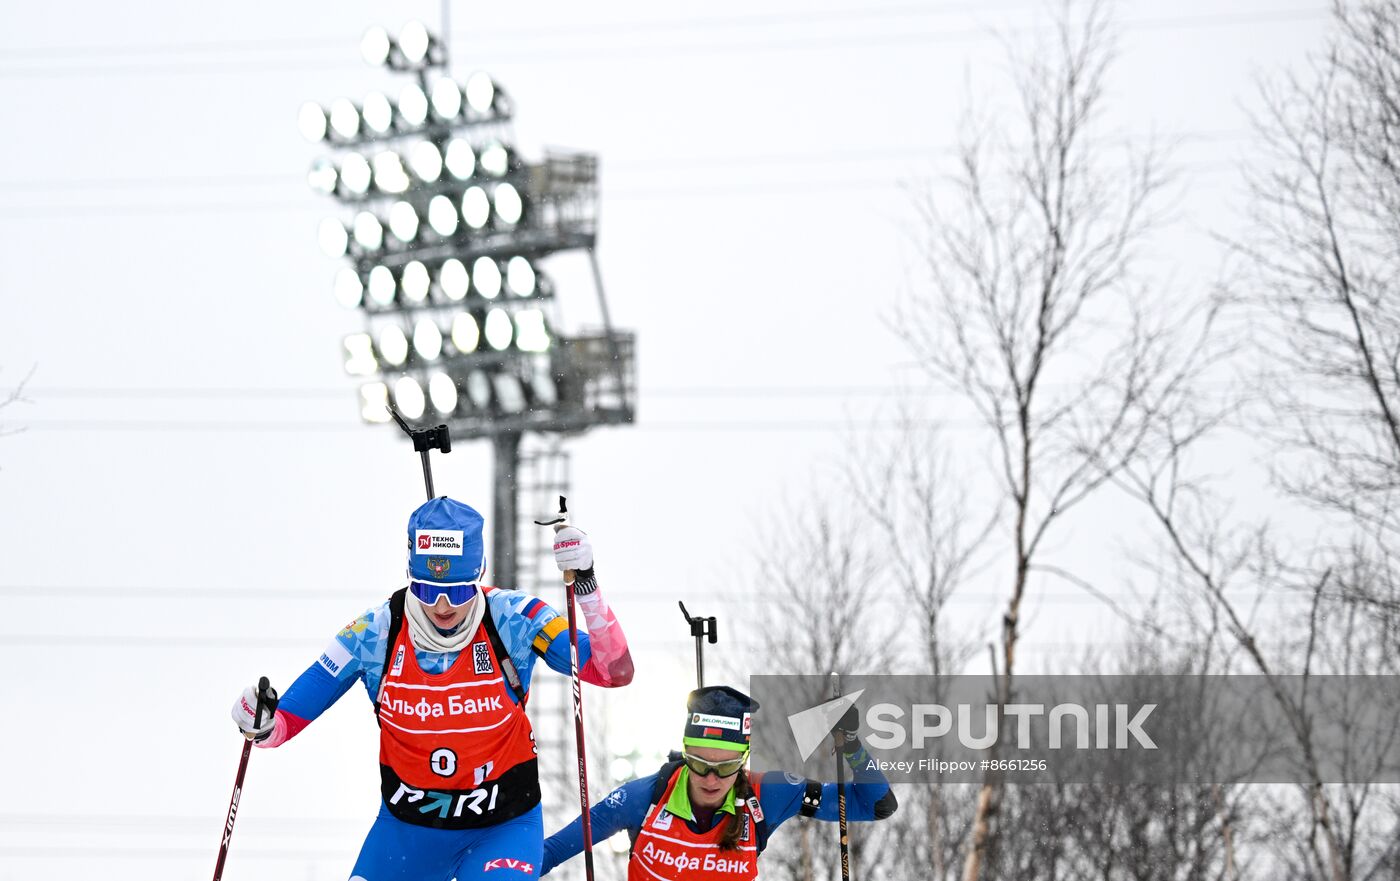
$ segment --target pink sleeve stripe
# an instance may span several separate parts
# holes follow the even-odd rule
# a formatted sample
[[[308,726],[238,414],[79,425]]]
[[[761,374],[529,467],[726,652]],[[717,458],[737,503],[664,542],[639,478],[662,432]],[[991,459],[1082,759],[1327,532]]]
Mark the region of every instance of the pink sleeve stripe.
[[[632,682],[634,668],[625,636],[613,613],[601,596],[601,591],[595,591],[591,594],[577,598],[578,603],[583,612],[589,635],[590,658],[580,671],[580,677],[583,681],[602,687],[620,687]]]
[[[276,712],[273,731],[268,738],[255,744],[260,748],[276,748],[295,736],[308,725],[308,721],[279,708]]]

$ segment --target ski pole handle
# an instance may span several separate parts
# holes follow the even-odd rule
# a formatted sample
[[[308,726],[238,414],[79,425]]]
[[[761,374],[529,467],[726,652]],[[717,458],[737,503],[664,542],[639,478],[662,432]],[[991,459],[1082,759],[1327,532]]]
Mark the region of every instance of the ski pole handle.
[[[249,736],[244,740],[239,764],[224,827],[213,876],[213,881],[220,881],[227,858],[247,768],[253,744],[253,738]],[[258,681],[256,706],[254,712],[254,727],[261,727],[264,710],[274,714],[279,700],[275,690],[271,688],[268,678],[263,676]]]
[[[559,512],[554,518],[542,521],[538,520],[534,521],[536,525],[550,526],[556,534],[569,525],[569,519],[566,504],[566,497],[561,495],[559,499]],[[576,575],[575,570],[569,569],[562,572],[563,580],[566,585],[573,585]]]

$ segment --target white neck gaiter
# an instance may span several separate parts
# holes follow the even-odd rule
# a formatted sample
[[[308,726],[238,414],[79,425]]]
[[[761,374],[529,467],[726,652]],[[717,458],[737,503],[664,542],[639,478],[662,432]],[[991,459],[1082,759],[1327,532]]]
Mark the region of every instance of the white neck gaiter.
[[[410,594],[405,597],[405,615],[413,644],[416,649],[435,652],[459,652],[474,636],[481,622],[486,606],[484,596],[479,589],[467,604],[467,615],[461,624],[450,634],[443,635],[433,623],[425,606]]]

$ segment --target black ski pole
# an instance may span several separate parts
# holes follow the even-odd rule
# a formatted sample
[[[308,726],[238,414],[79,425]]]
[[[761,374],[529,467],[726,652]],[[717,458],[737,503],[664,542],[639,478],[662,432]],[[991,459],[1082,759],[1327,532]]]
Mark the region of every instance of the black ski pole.
[[[583,848],[587,881],[594,881],[594,868],[592,852],[592,838],[589,790],[588,786],[581,684],[578,660],[574,570],[564,570],[563,575],[566,591],[568,629],[569,633],[573,705],[575,721]],[[569,525],[565,497],[560,495],[558,516],[546,521],[534,521],[537,525],[553,527],[555,534]]]
[[[851,876],[849,846],[849,835],[846,806],[846,793],[844,780],[845,736],[842,732],[837,738],[836,757],[836,777],[838,796],[838,818],[841,872],[843,881],[850,881]],[[833,699],[841,695],[840,677],[835,671],[830,674],[833,691]]]
[[[415,451],[419,452],[424,476],[427,498],[430,500],[436,497],[432,475],[429,452],[435,448],[446,454],[452,450],[449,430],[445,424],[421,429],[412,429],[394,406],[389,404],[388,409],[393,419],[407,436],[412,440]]]
[[[686,609],[683,602],[678,602],[681,611],[690,627],[691,634],[695,639],[695,644],[697,671],[697,688],[704,688],[703,663],[703,646],[702,639],[708,637],[709,644],[715,644],[717,640],[717,620],[714,616],[706,617],[692,617]]]
[[[220,881],[229,849],[246,772],[253,744],[253,735],[246,735],[242,751],[213,876],[213,881]],[[260,678],[258,685],[256,706],[254,714],[254,728],[261,727],[264,709],[275,714],[278,698],[275,690],[270,687],[269,680],[265,676]]]

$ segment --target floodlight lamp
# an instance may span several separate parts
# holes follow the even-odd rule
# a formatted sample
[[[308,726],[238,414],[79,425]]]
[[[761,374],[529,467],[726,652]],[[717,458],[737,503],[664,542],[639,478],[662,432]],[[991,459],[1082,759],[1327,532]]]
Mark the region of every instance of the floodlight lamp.
[[[474,407],[479,410],[485,410],[489,405],[491,398],[491,381],[484,371],[475,370],[467,377],[467,387],[468,395]]]
[[[338,181],[339,175],[334,166],[330,161],[324,158],[319,158],[313,162],[306,178],[311,189],[326,195],[330,195],[334,193]]]
[[[490,76],[482,72],[476,72],[468,80],[466,84],[466,98],[469,106],[479,114],[488,114],[492,109],[494,104],[496,92],[495,85]]]
[[[353,269],[346,267],[337,272],[334,282],[333,289],[336,300],[347,308],[356,308],[362,303],[364,291],[364,285],[358,273]]]
[[[514,295],[521,297],[527,297],[535,293],[537,286],[536,274],[528,259],[517,255],[509,260],[507,264],[506,280],[507,286]]]
[[[497,398],[502,410],[508,413],[515,414],[522,412],[525,408],[526,401],[519,378],[511,374],[505,373],[499,373],[494,376],[494,386]]]
[[[366,251],[377,251],[383,246],[383,227],[378,218],[373,214],[367,211],[362,211],[355,216],[353,224],[353,235],[357,244]]]
[[[447,415],[453,412],[457,406],[458,394],[455,382],[444,372],[434,372],[429,380],[428,387],[429,398],[435,410],[440,414]]]
[[[308,141],[317,142],[324,140],[327,133],[328,121],[326,111],[318,104],[314,102],[305,102],[300,109],[298,119],[298,126],[301,133]]]
[[[523,211],[523,203],[519,193],[514,186],[509,183],[501,183],[494,188],[494,200],[497,217],[507,225],[514,225],[520,221]]]
[[[352,152],[346,155],[340,170],[340,179],[346,191],[354,195],[364,195],[368,192],[372,177],[369,163],[362,154]]]
[[[335,133],[345,140],[353,139],[359,131],[360,116],[354,105],[347,98],[339,98],[332,102],[330,112],[330,124]]]
[[[502,279],[500,269],[493,258],[486,256],[481,256],[474,261],[471,274],[477,291],[481,296],[487,299],[494,299],[500,294]]]
[[[457,227],[457,211],[451,200],[446,196],[441,194],[433,197],[429,204],[428,211],[428,223],[439,236],[446,238],[454,234]]]
[[[464,312],[455,315],[451,329],[451,340],[455,349],[461,354],[469,354],[475,351],[479,345],[480,333],[476,319],[469,313]]]
[[[381,135],[387,133],[392,126],[392,108],[386,96],[376,91],[367,95],[362,106],[362,115],[365,125],[373,132]]]
[[[428,100],[423,91],[416,83],[410,83],[404,87],[400,93],[398,105],[399,115],[409,128],[420,128],[426,120],[428,112]]]
[[[392,206],[389,213],[389,226],[391,234],[399,241],[405,244],[412,242],[416,236],[419,226],[419,218],[411,204],[405,201],[399,201]]]
[[[442,333],[435,323],[429,318],[423,318],[416,323],[413,336],[413,348],[421,358],[430,361],[435,360],[441,355],[443,340]]]
[[[375,183],[381,191],[393,194],[400,194],[406,191],[411,183],[404,168],[402,160],[397,153],[390,151],[383,151],[375,155],[373,166]]]
[[[464,264],[456,258],[449,258],[442,265],[439,271],[438,284],[444,295],[451,301],[460,301],[465,298],[468,291],[470,279]]]
[[[522,351],[529,352],[543,352],[547,350],[550,344],[550,338],[546,329],[543,312],[538,309],[519,310],[515,315],[516,335],[516,347]]]
[[[365,31],[360,46],[362,56],[367,63],[376,66],[382,66],[388,63],[392,48],[392,44],[386,29],[381,26],[373,26]]]
[[[508,173],[510,162],[510,154],[506,147],[499,143],[492,143],[483,150],[480,157],[480,165],[487,174],[500,178]]]
[[[327,218],[322,220],[318,228],[318,240],[323,252],[332,257],[341,257],[346,254],[348,246],[348,235],[344,226],[337,220],[333,218]]]
[[[425,400],[423,391],[417,380],[410,376],[402,376],[394,383],[394,401],[402,415],[408,419],[418,419],[424,414]]]
[[[457,180],[467,180],[475,173],[476,165],[476,156],[470,144],[463,139],[457,138],[450,141],[447,145],[444,160],[445,165],[449,173]]]
[[[428,271],[422,262],[414,260],[407,263],[402,270],[400,285],[406,301],[417,304],[425,301],[430,290],[430,277]]]
[[[442,155],[437,146],[429,141],[421,141],[414,145],[409,151],[409,164],[415,175],[421,180],[428,183],[436,182],[441,176],[443,165]]]
[[[420,22],[415,20],[407,23],[399,33],[398,44],[405,60],[411,65],[419,65],[426,59],[432,40],[425,26]]]
[[[368,333],[357,333],[345,337],[343,341],[347,356],[345,364],[345,369],[350,375],[365,376],[373,375],[378,369],[378,363],[374,356],[372,341]]]
[[[512,322],[509,314],[503,309],[497,308],[491,310],[486,316],[484,334],[487,342],[495,351],[505,351],[510,345],[513,334]]]
[[[381,329],[378,342],[379,353],[384,360],[395,367],[402,366],[407,358],[409,343],[402,329],[398,325],[388,324]]]
[[[393,304],[396,287],[394,275],[388,267],[383,265],[376,265],[370,271],[368,277],[368,289],[371,300],[380,306],[387,307]]]
[[[370,423],[388,423],[391,417],[388,407],[388,389],[386,384],[382,382],[373,382],[360,386],[361,408],[361,418]]]
[[[456,83],[448,78],[443,78],[436,81],[432,87],[431,94],[431,102],[434,111],[439,118],[445,121],[451,121],[459,115],[462,105],[462,92]]]
[[[550,409],[558,405],[558,392],[553,377],[549,375],[547,368],[537,370],[530,383],[530,389],[535,401],[539,406]]]
[[[475,230],[480,230],[488,223],[490,214],[490,203],[485,191],[480,187],[474,186],[469,188],[464,192],[461,205],[462,215],[464,220],[468,226]]]

